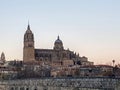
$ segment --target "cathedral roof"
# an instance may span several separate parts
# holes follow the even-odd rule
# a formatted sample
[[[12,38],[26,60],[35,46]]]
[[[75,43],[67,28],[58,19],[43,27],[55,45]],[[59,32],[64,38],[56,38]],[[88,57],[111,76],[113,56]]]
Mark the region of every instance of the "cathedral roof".
[[[54,50],[52,49],[35,49],[36,52],[43,51],[44,52],[45,51],[50,52]]]

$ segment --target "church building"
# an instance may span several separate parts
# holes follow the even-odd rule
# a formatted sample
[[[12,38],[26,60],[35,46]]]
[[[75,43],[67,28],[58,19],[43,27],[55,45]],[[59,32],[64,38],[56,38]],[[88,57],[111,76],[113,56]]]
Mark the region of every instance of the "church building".
[[[33,62],[40,63],[50,64],[53,63],[51,64],[62,65],[76,65],[74,64],[83,65],[93,65],[93,62],[88,61],[88,58],[84,56],[82,57],[78,56],[80,55],[75,53],[75,52],[68,50],[70,49],[65,50],[63,44],[62,39],[61,41],[59,36],[58,36],[54,43],[53,49],[36,49],[34,43],[35,42],[34,39],[34,35],[31,30],[29,23],[26,31],[24,35],[24,40],[23,55],[23,62],[26,63],[35,63]]]

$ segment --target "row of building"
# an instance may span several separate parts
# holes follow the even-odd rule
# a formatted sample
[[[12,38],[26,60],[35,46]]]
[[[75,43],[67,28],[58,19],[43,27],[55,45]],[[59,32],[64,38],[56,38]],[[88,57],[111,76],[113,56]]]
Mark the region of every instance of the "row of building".
[[[89,76],[93,77],[98,76],[96,77],[107,76],[112,76],[113,74],[114,67],[107,65],[94,65],[94,63],[89,61],[87,57],[83,56],[82,57],[69,49],[65,49],[62,41],[58,35],[57,39],[54,43],[53,49],[41,49],[35,48],[34,34],[32,32],[30,28],[30,27],[29,23],[26,31],[24,35],[23,52],[23,60],[21,61],[17,60],[7,61],[6,62],[4,53],[1,54],[0,65],[0,75],[1,79],[7,79],[26,78],[31,78],[50,77],[85,77]]]

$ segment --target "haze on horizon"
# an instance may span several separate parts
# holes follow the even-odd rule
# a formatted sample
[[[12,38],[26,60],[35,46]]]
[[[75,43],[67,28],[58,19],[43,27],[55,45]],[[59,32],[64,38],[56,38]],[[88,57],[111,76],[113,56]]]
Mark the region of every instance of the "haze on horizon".
[[[75,51],[81,55],[79,56],[86,56],[90,59],[89,60],[94,62],[97,64],[111,64],[113,59],[115,59],[116,63],[120,63],[120,4],[120,0],[9,0],[11,1],[5,0],[1,0],[0,3],[0,52],[4,52],[7,60],[11,60],[18,59],[22,60],[23,48],[23,37],[27,27],[28,21],[29,20],[32,32],[34,33],[35,43],[35,47],[40,48],[53,48],[54,42],[56,39],[59,34],[60,38],[63,42],[65,49],[69,48],[71,50]]]

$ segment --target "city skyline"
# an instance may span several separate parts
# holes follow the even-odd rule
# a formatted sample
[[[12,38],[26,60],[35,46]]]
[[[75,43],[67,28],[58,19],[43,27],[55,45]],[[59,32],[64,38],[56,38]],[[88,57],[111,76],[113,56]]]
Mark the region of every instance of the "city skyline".
[[[1,22],[0,23],[0,41],[1,43],[0,48],[0,52],[4,52],[7,60],[19,59],[22,60],[23,54],[23,37],[28,25],[28,19],[30,24],[32,32],[34,33],[35,41],[35,47],[38,48],[53,48],[54,44],[54,42],[57,38],[58,34],[59,35],[62,41],[65,48],[66,49],[68,48],[73,51],[80,54],[80,56],[85,56],[89,58],[89,59],[97,64],[108,64],[112,63],[112,60],[115,59],[116,63],[120,63],[120,55],[119,57],[120,49],[120,35],[119,37],[120,29],[120,13],[119,11],[120,7],[119,5],[120,1],[118,0],[115,1],[111,0],[102,0],[98,1],[94,0],[93,1],[85,0],[86,1],[78,0],[69,0],[63,1],[65,0],[57,1],[53,0],[49,1],[44,1],[38,0],[34,1],[30,0],[23,1],[25,0],[17,1],[19,0],[13,1],[0,1],[0,9],[1,13],[0,18]]]

